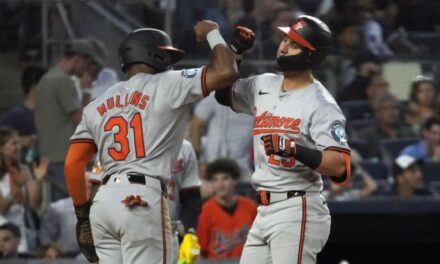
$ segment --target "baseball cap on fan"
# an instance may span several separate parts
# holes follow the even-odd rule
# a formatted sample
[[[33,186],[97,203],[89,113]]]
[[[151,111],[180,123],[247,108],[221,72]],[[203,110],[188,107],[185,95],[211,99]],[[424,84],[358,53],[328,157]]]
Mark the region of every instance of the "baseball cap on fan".
[[[95,62],[101,66],[103,66],[105,62],[107,56],[107,52],[103,44],[97,40],[93,39],[76,39],[71,42],[68,48],[68,51],[88,56]]]
[[[398,175],[402,173],[406,170],[410,168],[415,165],[420,165],[422,162],[422,160],[418,160],[411,156],[407,155],[401,155],[395,159],[395,161],[393,165],[393,172],[394,176]]]

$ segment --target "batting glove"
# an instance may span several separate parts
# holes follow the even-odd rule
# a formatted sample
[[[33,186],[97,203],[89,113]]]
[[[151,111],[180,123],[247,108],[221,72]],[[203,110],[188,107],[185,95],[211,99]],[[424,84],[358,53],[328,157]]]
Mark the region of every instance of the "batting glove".
[[[267,156],[274,154],[283,157],[287,157],[294,156],[295,152],[295,144],[294,140],[282,135],[274,134],[268,134],[270,135],[265,135],[261,137],[264,143],[264,148]]]
[[[93,240],[90,221],[89,216],[91,204],[91,201],[84,204],[79,206],[75,206],[75,213],[77,218],[76,231],[77,239],[80,250],[84,255],[90,263],[98,262],[99,260],[98,256],[97,256]]]
[[[240,55],[242,54],[253,47],[255,40],[255,33],[250,29],[246,27],[242,26],[236,26],[236,27],[231,37],[231,42],[230,46],[233,52]]]

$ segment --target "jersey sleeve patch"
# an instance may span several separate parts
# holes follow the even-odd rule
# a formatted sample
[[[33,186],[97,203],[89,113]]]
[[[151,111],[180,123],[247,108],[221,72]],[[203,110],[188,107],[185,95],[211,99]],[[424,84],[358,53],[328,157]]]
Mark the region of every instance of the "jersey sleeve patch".
[[[197,68],[193,68],[189,69],[183,69],[181,73],[183,77],[188,78],[190,79],[195,77],[197,74],[199,69]]]
[[[347,137],[345,129],[343,124],[339,121],[335,121],[331,126],[331,134],[334,139],[338,142],[344,145],[347,145]]]

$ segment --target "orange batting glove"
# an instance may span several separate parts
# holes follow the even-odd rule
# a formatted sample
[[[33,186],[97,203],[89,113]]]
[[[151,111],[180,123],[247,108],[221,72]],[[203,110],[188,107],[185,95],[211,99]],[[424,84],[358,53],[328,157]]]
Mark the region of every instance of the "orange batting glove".
[[[264,143],[264,148],[267,156],[274,154],[283,157],[287,157],[294,156],[295,152],[295,141],[283,135],[275,134],[268,134],[270,135],[265,135],[261,137]]]

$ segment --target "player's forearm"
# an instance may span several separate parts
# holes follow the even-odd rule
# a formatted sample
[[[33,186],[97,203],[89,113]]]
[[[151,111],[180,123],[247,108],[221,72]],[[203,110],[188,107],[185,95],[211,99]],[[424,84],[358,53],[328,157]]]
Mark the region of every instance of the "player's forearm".
[[[213,49],[211,62],[207,69],[206,78],[206,87],[208,91],[214,91],[219,89],[228,87],[234,83],[238,76],[238,71],[236,63],[233,54],[228,47],[224,44],[217,44]]]
[[[228,107],[232,107],[232,96],[233,90],[232,92],[233,86],[233,85],[226,89],[224,89],[216,90],[215,95],[216,101],[220,104]],[[235,54],[234,52],[234,55],[237,65],[238,70],[240,67],[242,56],[243,55]]]
[[[238,70],[233,52],[229,48],[217,29],[214,29],[207,34],[207,40],[212,50],[212,54],[210,63],[207,68],[206,77],[206,88],[209,92],[213,91],[230,86],[237,79],[238,75]]]
[[[317,169],[315,171],[327,176],[342,177],[346,173],[346,169],[345,162],[341,153],[336,151],[328,150],[324,151],[322,151],[322,159],[321,163]]]
[[[87,164],[91,159],[96,151],[96,147],[90,143],[74,143],[70,145],[66,159],[65,166],[65,172],[67,187],[69,193],[72,198],[74,205],[82,205],[86,203],[89,198],[87,194],[87,182],[85,173]]]

